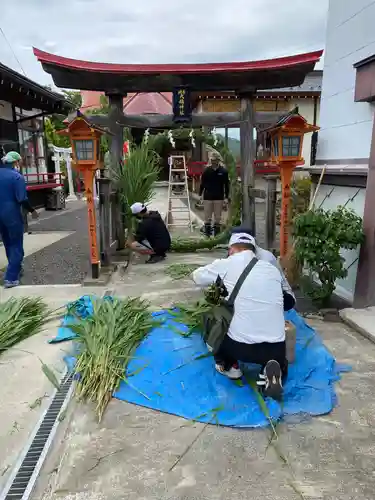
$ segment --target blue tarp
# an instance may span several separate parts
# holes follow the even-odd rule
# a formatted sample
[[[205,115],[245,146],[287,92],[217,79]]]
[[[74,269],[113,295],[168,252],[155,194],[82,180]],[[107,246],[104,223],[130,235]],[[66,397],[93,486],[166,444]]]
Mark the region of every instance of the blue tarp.
[[[260,407],[256,394],[245,379],[241,386],[216,372],[213,357],[207,357],[207,348],[198,333],[188,337],[179,334],[176,330],[187,331],[187,328],[175,322],[170,314],[166,312],[153,313],[161,319],[161,325],[153,329],[139,347],[128,368],[128,383],[124,381],[114,394],[116,398],[160,411],[203,422],[215,422],[222,425],[238,427],[253,427],[266,426],[268,421]],[[349,368],[337,365],[333,357],[314,330],[293,310],[287,313],[285,318],[295,323],[297,335],[296,361],[289,366],[288,379],[284,389],[284,400],[282,406],[271,399],[266,400],[271,419],[314,416],[329,413],[336,404],[334,385],[341,373]],[[67,327],[62,326],[55,341],[67,339]],[[246,366],[244,370],[249,370],[249,377],[255,378],[256,367]],[[80,302],[90,304],[90,299],[84,296]]]

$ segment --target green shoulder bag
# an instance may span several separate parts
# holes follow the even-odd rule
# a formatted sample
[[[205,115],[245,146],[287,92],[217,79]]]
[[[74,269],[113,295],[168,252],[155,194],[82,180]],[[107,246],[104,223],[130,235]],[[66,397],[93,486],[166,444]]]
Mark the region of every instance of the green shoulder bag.
[[[204,328],[203,339],[215,355],[217,353],[224,338],[227,333],[234,314],[234,302],[245,280],[255,265],[258,261],[258,259],[254,257],[241,274],[235,285],[231,294],[227,300],[222,300],[220,304],[214,305],[210,311],[204,315],[203,322]]]

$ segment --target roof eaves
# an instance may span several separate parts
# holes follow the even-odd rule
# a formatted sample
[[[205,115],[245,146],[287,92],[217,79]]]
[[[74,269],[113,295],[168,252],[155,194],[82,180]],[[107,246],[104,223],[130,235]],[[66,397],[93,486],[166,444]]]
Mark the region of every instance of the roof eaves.
[[[0,73],[4,74],[9,78],[20,84],[24,85],[28,87],[32,90],[41,94],[44,96],[53,100],[56,102],[60,102],[68,106],[72,106],[72,103],[65,99],[63,95],[48,89],[25,76],[6,66],[0,63]]]

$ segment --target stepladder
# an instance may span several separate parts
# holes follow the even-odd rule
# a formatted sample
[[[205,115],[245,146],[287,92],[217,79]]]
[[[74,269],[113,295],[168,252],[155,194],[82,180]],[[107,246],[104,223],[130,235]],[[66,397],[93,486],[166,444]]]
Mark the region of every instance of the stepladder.
[[[184,155],[172,155],[168,158],[169,168],[168,201],[167,224],[168,228],[184,228],[193,231],[188,184],[188,175],[186,163],[186,159]]]

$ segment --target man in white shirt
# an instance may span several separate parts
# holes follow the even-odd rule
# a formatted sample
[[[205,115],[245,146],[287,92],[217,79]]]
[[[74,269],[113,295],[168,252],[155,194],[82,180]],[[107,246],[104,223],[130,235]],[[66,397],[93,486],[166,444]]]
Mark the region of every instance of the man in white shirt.
[[[282,285],[284,300],[284,310],[287,311],[294,308],[296,301],[292,288],[289,283],[283,271],[283,270],[274,254],[271,252],[258,246],[254,237],[255,251],[255,256],[260,260],[266,261],[273,265],[280,271],[282,279]],[[231,234],[245,233],[252,236],[251,231],[243,227],[239,226],[232,229]]]
[[[274,265],[259,259],[241,286],[234,304],[234,314],[227,333],[215,357],[216,367],[218,372],[232,379],[237,379],[243,376],[237,361],[259,364],[263,367],[258,385],[264,385],[264,394],[278,400],[282,397],[282,376],[286,376],[288,364],[286,358],[284,310],[282,287],[282,278],[280,272]],[[244,233],[232,234],[229,244],[229,254],[227,258],[215,260],[212,264],[199,268],[193,272],[192,277],[196,284],[203,287],[211,285],[220,276],[229,294],[231,293],[238,279],[246,267],[255,256],[255,240],[251,235]]]

